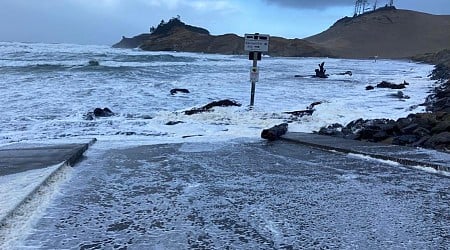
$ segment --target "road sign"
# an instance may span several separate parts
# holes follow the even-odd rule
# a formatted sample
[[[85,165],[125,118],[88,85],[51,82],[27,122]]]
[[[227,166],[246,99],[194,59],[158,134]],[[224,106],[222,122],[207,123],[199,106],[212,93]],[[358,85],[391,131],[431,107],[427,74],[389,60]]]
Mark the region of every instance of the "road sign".
[[[253,34],[245,34],[245,45],[244,47],[245,51],[258,52],[267,52],[269,47],[269,40],[270,36],[266,34],[262,34],[257,33]]]
[[[258,82],[259,80],[259,68],[257,67],[251,67],[250,72],[250,81],[254,82]]]

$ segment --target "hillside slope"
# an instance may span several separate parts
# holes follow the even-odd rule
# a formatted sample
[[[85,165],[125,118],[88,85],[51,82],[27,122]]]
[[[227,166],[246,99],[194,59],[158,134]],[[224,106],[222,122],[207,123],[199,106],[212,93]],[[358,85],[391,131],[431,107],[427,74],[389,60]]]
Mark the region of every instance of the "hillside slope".
[[[450,48],[450,15],[434,15],[406,10],[398,10],[393,7],[384,8],[355,17],[351,18],[346,17],[338,21],[327,30],[319,34],[304,39],[310,42],[315,43],[328,49],[337,57],[352,58],[368,58],[376,56],[383,58],[408,58],[418,54],[431,53],[448,48]]]

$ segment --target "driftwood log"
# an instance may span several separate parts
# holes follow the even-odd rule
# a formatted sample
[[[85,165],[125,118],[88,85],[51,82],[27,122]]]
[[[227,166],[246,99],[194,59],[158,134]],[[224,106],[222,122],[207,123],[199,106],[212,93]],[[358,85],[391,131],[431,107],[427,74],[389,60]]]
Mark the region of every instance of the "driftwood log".
[[[309,115],[312,115],[315,110],[313,109],[307,109],[305,110],[292,111],[284,112],[284,113],[292,115],[292,116],[301,117]]]
[[[210,111],[213,107],[220,107],[237,106],[241,106],[241,104],[237,102],[231,100],[225,99],[226,100],[215,101],[208,104],[200,108],[194,108],[190,110],[184,111],[185,115],[191,115],[199,113],[206,112]]]
[[[396,84],[385,81],[383,81],[375,86],[378,88],[383,88],[398,89],[402,89],[406,87],[406,85],[410,85],[406,82],[405,82],[401,84]]]
[[[298,117],[309,116],[313,114],[315,110],[314,107],[323,103],[320,101],[319,101],[311,103],[305,110],[289,111],[283,113],[289,114],[293,116]]]
[[[270,141],[273,141],[279,138],[287,132],[288,128],[288,124],[287,123],[283,123],[278,125],[277,125],[268,129],[264,129],[261,133],[261,137]]]
[[[319,66],[319,69],[316,69],[315,72],[315,77],[322,78],[328,78],[328,74],[327,76],[326,71],[324,68],[324,62],[323,62],[317,66]]]

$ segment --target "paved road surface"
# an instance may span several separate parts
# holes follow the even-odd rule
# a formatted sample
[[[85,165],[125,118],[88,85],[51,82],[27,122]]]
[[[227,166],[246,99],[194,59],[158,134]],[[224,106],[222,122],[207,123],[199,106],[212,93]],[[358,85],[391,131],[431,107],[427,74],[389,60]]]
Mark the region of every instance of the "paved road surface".
[[[28,234],[26,239],[17,249],[36,247],[43,249],[303,249],[444,249],[450,247],[450,178],[410,168],[340,153],[332,153],[284,141],[248,143],[230,142],[222,144],[196,143],[144,146],[133,148],[102,151],[94,146],[87,152],[87,158],[74,167],[72,178],[62,185],[61,190],[40,219]]]

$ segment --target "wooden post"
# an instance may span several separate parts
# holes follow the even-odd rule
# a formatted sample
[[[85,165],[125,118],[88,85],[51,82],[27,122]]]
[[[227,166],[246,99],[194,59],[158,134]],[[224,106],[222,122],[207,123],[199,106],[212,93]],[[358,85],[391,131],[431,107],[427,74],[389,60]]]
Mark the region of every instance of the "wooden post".
[[[250,107],[253,107],[254,105],[254,100],[256,84],[256,81],[252,80],[251,83],[252,84],[251,88],[251,92]],[[253,68],[257,68],[257,60],[258,52],[250,52],[253,53]]]

